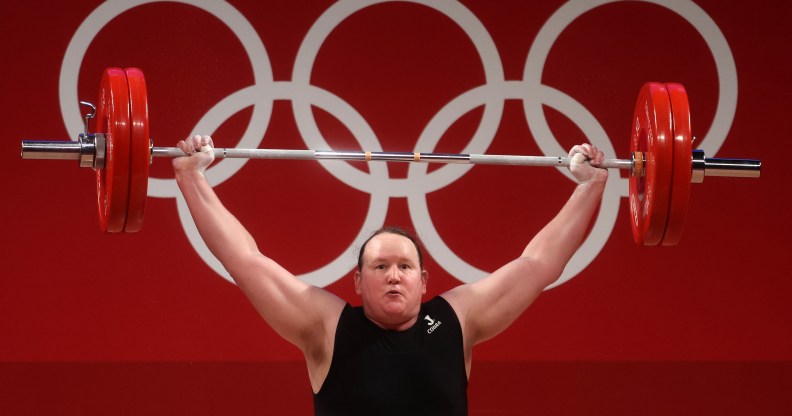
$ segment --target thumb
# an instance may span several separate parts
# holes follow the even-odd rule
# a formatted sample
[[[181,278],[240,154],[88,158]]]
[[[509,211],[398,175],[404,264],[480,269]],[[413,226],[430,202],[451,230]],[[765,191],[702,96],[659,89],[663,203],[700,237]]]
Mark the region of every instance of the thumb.
[[[579,166],[585,163],[588,159],[584,154],[580,153],[575,153],[571,159],[570,161],[570,165]]]

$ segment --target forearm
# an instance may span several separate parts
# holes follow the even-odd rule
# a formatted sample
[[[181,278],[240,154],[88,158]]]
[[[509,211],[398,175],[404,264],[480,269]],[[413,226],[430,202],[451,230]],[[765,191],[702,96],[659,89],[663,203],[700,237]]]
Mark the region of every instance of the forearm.
[[[258,249],[253,238],[243,226],[223,205],[201,171],[193,169],[176,169],[176,181],[187,203],[192,217],[203,240],[212,253],[226,268],[233,275],[234,273],[232,269],[239,259],[249,255],[258,253]]]
[[[597,179],[578,185],[568,200],[555,217],[533,237],[519,258],[506,264],[487,277],[471,284],[459,286],[443,295],[454,309],[463,325],[463,332],[466,348],[471,348],[478,343],[490,339],[511,325],[542,292],[546,287],[558,279],[569,261],[581,244],[587,232],[589,223],[601,199],[605,184],[604,180]]]
[[[582,243],[593,215],[600,203],[606,182],[607,175],[602,178],[597,178],[578,185],[568,200],[559,212],[530,242],[523,252],[522,257],[538,262],[547,270],[548,278],[551,282],[558,278],[566,265]]]
[[[575,156],[569,168],[579,183],[567,201],[554,218],[531,239],[520,257],[498,269],[489,276],[474,283],[460,286],[444,294],[456,312],[463,326],[464,341],[467,349],[498,334],[509,326],[542,292],[546,287],[558,279],[569,261],[580,246],[588,231],[590,222],[601,201],[609,171],[595,167],[602,162],[604,155],[596,147],[589,145],[574,146],[570,154]],[[586,159],[591,163],[584,163]]]

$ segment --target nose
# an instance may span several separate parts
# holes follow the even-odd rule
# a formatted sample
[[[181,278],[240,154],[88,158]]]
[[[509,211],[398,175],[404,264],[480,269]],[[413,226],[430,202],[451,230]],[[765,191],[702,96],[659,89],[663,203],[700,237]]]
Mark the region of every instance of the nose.
[[[400,273],[398,267],[394,266],[389,268],[386,276],[387,278],[387,283],[390,284],[396,284],[400,282]]]

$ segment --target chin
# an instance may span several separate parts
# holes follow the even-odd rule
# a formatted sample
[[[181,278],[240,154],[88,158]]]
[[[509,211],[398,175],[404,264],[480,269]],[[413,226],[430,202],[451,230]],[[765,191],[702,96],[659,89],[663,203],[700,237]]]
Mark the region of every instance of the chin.
[[[396,318],[400,317],[406,314],[406,307],[403,305],[387,305],[382,308],[383,313],[387,316]]]

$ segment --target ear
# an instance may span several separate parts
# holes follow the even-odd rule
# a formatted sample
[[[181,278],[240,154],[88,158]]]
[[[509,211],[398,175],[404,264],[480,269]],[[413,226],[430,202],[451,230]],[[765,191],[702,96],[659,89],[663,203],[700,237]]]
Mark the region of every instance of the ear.
[[[427,271],[426,270],[422,270],[421,274],[422,288],[422,294],[425,294],[427,289],[427,285],[429,276]]]
[[[362,276],[360,272],[361,271],[356,271],[354,277],[355,290],[356,294],[360,295],[361,293],[360,283]]]

